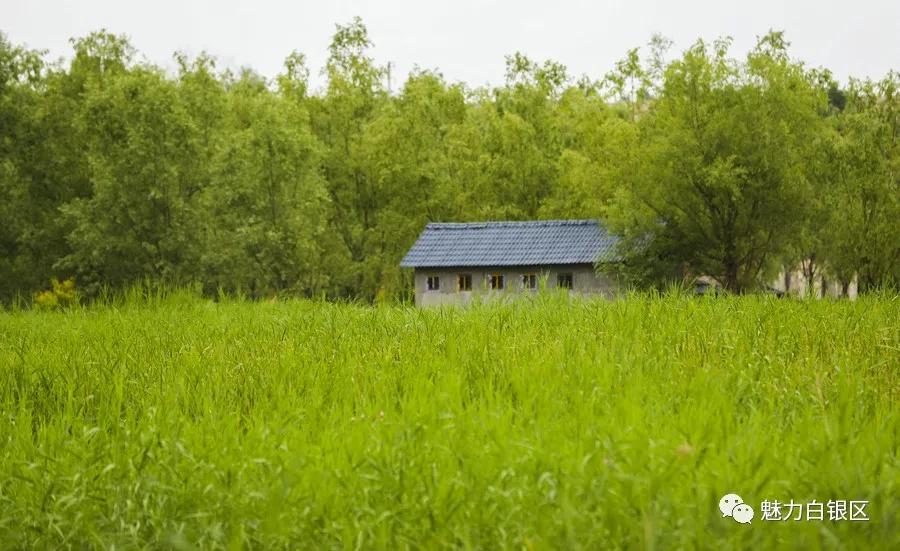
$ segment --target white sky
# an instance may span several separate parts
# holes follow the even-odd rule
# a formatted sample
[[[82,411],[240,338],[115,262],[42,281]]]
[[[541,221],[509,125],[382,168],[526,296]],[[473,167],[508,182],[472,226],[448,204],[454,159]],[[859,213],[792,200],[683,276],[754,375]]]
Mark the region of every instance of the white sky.
[[[459,0],[442,2],[416,1],[305,1],[161,0],[134,2],[122,0],[0,0],[0,28],[11,42],[49,51],[51,58],[71,55],[68,40],[101,28],[128,35],[139,52],[151,62],[173,69],[172,53],[179,49],[192,55],[205,50],[218,58],[220,68],[248,66],[270,78],[280,72],[285,56],[295,49],[307,55],[314,86],[322,84],[321,71],[335,23],[348,23],[355,14],[361,16],[375,45],[371,55],[381,64],[392,61],[394,90],[414,66],[439,70],[451,82],[461,81],[471,86],[503,83],[504,56],[519,50],[535,60],[552,59],[563,63],[574,78],[584,74],[596,79],[602,77],[629,48],[644,45],[655,31],[675,41],[673,56],[698,39],[728,35],[734,37],[733,55],[742,55],[769,29],[785,30],[793,56],[815,67],[829,67],[842,82],[849,76],[880,78],[890,69],[900,70],[900,0],[758,0],[739,2],[707,0],[500,1]]]

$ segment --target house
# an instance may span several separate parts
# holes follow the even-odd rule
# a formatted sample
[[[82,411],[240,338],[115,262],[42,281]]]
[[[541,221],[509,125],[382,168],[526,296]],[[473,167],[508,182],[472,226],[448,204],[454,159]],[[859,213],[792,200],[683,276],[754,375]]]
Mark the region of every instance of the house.
[[[848,298],[855,301],[857,295],[857,282],[856,277],[844,284],[834,279],[828,279],[821,267],[816,265],[812,277],[809,276],[811,260],[806,259],[791,269],[782,269],[773,280],[762,285],[761,291],[778,296],[780,298],[786,297],[805,298]],[[719,292],[723,286],[714,278],[709,276],[702,276],[694,279],[694,292],[699,295]]]
[[[415,303],[420,306],[467,303],[475,296],[490,297],[534,292],[542,286],[563,288],[574,294],[611,296],[617,292],[612,280],[596,272],[595,263],[615,261],[615,247],[618,241],[597,220],[552,220],[516,222],[505,221],[466,223],[429,223],[399,265],[414,269]]]
[[[842,297],[856,300],[858,291],[858,283],[856,277],[842,285],[836,278],[829,279],[823,271],[821,267],[814,264],[811,259],[805,259],[791,269],[783,269],[770,285],[771,289],[784,295],[805,298],[820,298],[825,297],[838,298]],[[809,276],[812,270],[812,277]]]

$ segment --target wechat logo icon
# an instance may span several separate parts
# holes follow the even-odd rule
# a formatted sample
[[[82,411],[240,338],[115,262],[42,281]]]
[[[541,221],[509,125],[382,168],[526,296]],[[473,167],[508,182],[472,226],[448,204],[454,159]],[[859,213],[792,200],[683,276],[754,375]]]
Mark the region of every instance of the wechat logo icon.
[[[737,522],[743,524],[750,524],[755,512],[752,507],[744,502],[742,498],[736,494],[731,493],[724,496],[720,499],[719,508],[724,517],[731,517]]]

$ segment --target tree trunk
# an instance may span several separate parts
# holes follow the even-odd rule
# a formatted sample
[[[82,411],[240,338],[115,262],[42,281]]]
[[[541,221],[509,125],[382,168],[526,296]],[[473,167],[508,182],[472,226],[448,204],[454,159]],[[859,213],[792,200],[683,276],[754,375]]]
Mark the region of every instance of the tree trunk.
[[[815,254],[813,253],[804,261],[801,264],[802,269],[805,280],[805,287],[803,294],[807,297],[815,297],[815,282],[814,280],[817,270]]]
[[[728,255],[725,260],[724,265],[725,271],[723,285],[728,291],[740,294],[742,291],[738,276],[739,272],[739,266],[736,258],[732,255]]]

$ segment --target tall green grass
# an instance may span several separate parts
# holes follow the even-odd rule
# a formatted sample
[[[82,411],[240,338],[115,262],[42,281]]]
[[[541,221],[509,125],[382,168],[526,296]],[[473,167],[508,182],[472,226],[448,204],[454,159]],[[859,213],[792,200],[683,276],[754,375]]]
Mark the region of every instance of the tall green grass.
[[[444,548],[600,549],[605,548],[900,548],[898,489],[900,300],[883,295],[851,302],[777,300],[764,297],[695,298],[638,296],[618,301],[570,302],[557,297],[460,309],[358,306],[302,301],[272,303],[208,302],[185,295],[156,295],[56,313],[18,312],[0,315],[0,548]],[[762,522],[758,505],[763,500],[869,500],[870,522]],[[740,525],[718,513],[719,497],[735,491],[757,510],[751,525]]]

